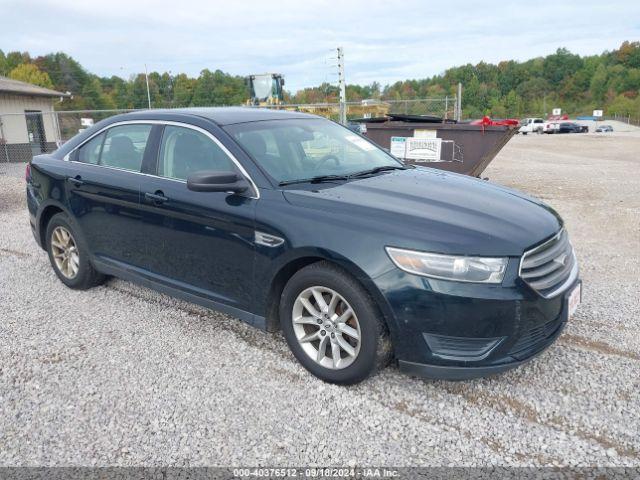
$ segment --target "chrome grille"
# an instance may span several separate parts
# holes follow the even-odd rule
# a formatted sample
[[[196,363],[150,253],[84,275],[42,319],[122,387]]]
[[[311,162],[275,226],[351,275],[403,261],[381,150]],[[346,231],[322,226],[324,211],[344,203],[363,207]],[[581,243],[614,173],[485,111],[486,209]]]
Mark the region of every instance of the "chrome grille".
[[[521,260],[520,269],[520,277],[533,289],[543,296],[549,298],[558,295],[575,280],[578,268],[574,252],[564,228],[556,235],[542,244],[524,253]]]

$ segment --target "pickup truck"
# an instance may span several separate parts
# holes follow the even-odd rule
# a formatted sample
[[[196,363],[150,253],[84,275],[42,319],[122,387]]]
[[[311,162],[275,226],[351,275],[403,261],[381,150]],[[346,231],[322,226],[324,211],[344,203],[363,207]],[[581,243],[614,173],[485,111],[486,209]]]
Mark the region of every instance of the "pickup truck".
[[[524,135],[530,133],[543,133],[544,129],[544,125],[545,121],[541,118],[526,118],[521,121],[521,126],[518,132]]]

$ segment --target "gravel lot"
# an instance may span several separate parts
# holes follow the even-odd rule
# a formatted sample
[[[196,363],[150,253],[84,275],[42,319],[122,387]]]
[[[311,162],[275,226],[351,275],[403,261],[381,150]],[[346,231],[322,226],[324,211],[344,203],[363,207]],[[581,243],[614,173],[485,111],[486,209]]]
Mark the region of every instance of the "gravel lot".
[[[497,377],[459,383],[422,380],[400,374],[395,366],[358,386],[346,388],[323,384],[298,366],[281,336],[262,333],[232,318],[117,280],[87,292],[70,291],[55,278],[45,253],[37,248],[30,232],[23,194],[23,166],[0,167],[0,452],[0,465],[267,465],[439,465],[477,466],[502,465],[640,466],[640,132],[616,132],[608,135],[516,136],[484,173],[490,180],[525,190],[549,202],[565,218],[580,260],[584,282],[584,302],[558,342],[539,358],[523,367]]]

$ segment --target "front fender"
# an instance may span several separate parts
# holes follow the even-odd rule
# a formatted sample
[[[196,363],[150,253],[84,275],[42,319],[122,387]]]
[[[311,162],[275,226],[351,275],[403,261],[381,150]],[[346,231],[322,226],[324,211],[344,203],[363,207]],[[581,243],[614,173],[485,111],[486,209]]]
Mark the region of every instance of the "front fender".
[[[394,341],[398,334],[398,326],[389,304],[373,279],[353,261],[340,253],[329,249],[309,246],[286,250],[274,257],[265,254],[258,248],[256,258],[256,284],[257,288],[256,303],[257,313],[268,318],[268,323],[272,324],[269,329],[275,329],[277,318],[280,297],[286,283],[297,270],[317,261],[329,261],[341,267],[360,282],[380,311]]]

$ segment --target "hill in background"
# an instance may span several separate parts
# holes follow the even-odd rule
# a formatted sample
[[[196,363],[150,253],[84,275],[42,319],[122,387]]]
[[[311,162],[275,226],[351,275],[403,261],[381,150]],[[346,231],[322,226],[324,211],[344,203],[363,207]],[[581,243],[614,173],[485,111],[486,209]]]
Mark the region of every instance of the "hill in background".
[[[571,114],[590,114],[593,109],[604,109],[607,115],[615,114],[640,118],[640,42],[626,42],[616,50],[597,55],[581,57],[563,48],[548,56],[535,58],[524,62],[504,61],[496,65],[482,62],[452,68],[430,78],[400,81],[385,87],[376,82],[369,85],[347,85],[347,97],[350,102],[372,98],[395,100],[405,100],[455,95],[457,83],[463,84],[463,112],[466,119],[487,115],[498,118],[543,115],[556,106]],[[33,58],[26,52],[4,52],[0,49],[0,74],[64,92],[70,91],[74,96],[57,105],[59,110],[147,108],[146,78],[142,72],[126,80],[117,76],[102,77],[89,73],[74,59],[63,53],[54,53]],[[155,72],[149,73],[149,86],[153,107],[233,105],[241,104],[248,98],[248,92],[244,79],[218,70],[203,69],[197,79],[186,75]],[[337,102],[338,88],[327,83],[285,95],[288,103]]]

